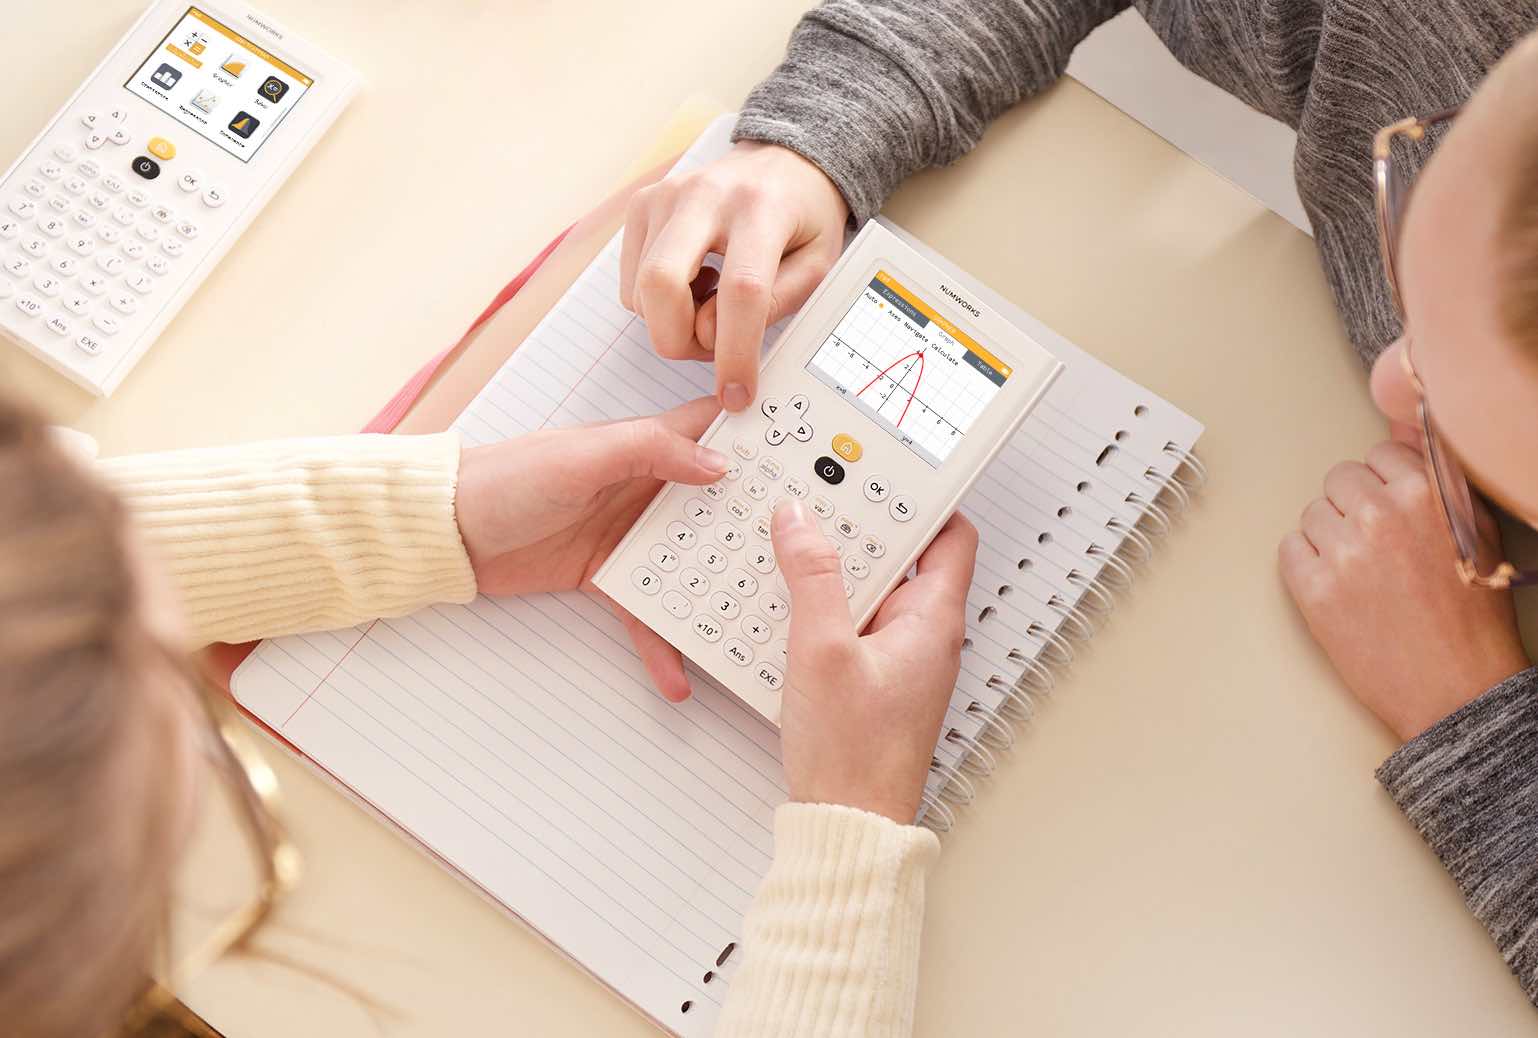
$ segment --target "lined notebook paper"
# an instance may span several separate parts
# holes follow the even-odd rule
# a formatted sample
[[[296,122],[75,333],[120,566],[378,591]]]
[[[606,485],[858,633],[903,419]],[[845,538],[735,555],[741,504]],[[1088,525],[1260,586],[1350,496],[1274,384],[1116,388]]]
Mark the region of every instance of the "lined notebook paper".
[[[680,1035],[707,1036],[731,987],[740,922],[771,859],[773,809],[785,799],[776,732],[697,671],[690,676],[697,695],[678,706],[657,697],[620,624],[600,602],[580,592],[437,606],[407,618],[263,643],[236,671],[231,686],[240,703],[329,773],[659,1024]],[[1200,425],[995,296],[987,300],[1010,314],[1066,363],[1067,370],[962,506],[983,533],[962,672],[926,790],[926,822],[943,830],[1010,737],[1007,725],[1097,622],[1173,510],[1188,499]],[[657,412],[713,391],[713,373],[704,364],[661,361],[652,353],[646,327],[618,303],[619,240],[617,235],[455,423],[467,444],[486,444],[540,429]],[[695,168],[725,151],[732,119],[723,117],[682,158],[680,168]]]

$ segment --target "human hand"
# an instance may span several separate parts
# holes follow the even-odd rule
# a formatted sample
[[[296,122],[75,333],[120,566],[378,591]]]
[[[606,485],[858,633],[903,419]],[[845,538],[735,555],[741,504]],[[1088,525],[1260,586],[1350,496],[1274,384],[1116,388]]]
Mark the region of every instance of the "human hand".
[[[621,257],[620,295],[623,305],[644,318],[658,354],[671,359],[716,359],[718,399],[727,411],[742,411],[754,400],[764,329],[800,306],[839,257],[849,208],[835,185],[814,163],[781,146],[743,141],[722,158],[697,171],[664,180],[636,192],[628,207]],[[715,275],[701,265],[708,252],[724,255],[717,293],[709,295],[709,282]]]
[[[492,445],[462,451],[456,500],[457,522],[481,592],[498,596],[591,587],[591,577],[667,479],[696,486],[715,482],[729,465],[726,457],[695,442],[718,413],[714,399],[701,398],[658,416],[562,430],[541,431]],[[620,610],[619,615],[657,687],[671,701],[683,700],[690,692],[678,651],[634,617]]]
[[[1350,461],[1335,466],[1325,478],[1325,494],[1303,510],[1300,530],[1286,535],[1278,551],[1283,579],[1313,634],[1355,696],[1405,742],[1529,664],[1518,634],[1510,593],[1467,588],[1457,576],[1443,518],[1421,454],[1402,442],[1386,441],[1367,451],[1366,464]],[[1481,504],[1481,527],[1492,551],[1499,550],[1499,530]]]
[[[773,545],[791,595],[788,679],[784,685],[781,716],[783,760],[792,801],[847,805],[883,815],[901,824],[914,823],[939,730],[956,684],[965,629],[966,594],[974,571],[978,536],[974,525],[958,514],[953,516],[917,562],[917,573],[887,597],[863,636],[856,633],[843,590],[840,559],[805,506],[796,501],[776,509],[772,526]]]

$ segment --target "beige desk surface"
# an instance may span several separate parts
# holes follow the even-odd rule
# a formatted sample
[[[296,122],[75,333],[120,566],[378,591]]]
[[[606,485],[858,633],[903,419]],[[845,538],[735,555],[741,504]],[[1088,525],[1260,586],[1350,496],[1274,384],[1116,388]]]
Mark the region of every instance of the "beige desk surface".
[[[1532,1011],[1447,878],[1370,777],[1391,741],[1348,697],[1309,643],[1274,574],[1273,547],[1335,459],[1368,446],[1380,433],[1306,238],[1246,196],[1072,83],[1003,119],[972,158],[909,184],[889,208],[894,217],[1087,348],[1203,419],[1213,483],[953,835],[931,887],[918,1016],[920,1034],[1165,1035],[1494,1035],[1529,1030]],[[93,402],[10,347],[0,349],[0,376],[100,438],[109,452],[356,429],[427,355],[454,340],[495,289],[558,229],[609,191],[691,93],[733,104],[772,65],[803,2],[569,4],[472,0],[264,0],[267,10],[356,63],[370,86],[110,403]],[[290,760],[276,760],[310,872],[272,940],[314,974],[259,961],[219,966],[188,998],[230,1035],[646,1034],[648,1025],[581,973]],[[8,6],[0,49],[0,155],[16,153],[136,14],[139,0],[62,0]],[[369,1006],[327,984],[327,975],[362,989]]]

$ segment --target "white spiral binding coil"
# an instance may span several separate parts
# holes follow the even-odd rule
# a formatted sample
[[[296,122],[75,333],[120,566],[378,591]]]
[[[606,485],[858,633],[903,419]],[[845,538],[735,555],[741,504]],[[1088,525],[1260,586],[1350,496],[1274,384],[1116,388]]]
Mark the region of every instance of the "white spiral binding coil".
[[[1062,615],[1065,627],[1071,628],[1069,635],[1081,641],[1087,641],[1093,638],[1096,630],[1076,606],[1070,606],[1059,596],[1053,593],[1048,600],[1047,606]]]
[[[1066,578],[1068,582],[1081,589],[1085,597],[1080,599],[1079,607],[1103,617],[1108,615],[1114,609],[1115,601],[1100,585],[1098,579],[1090,579],[1075,568],[1069,572]],[[1089,604],[1090,599],[1094,604]]]
[[[1128,563],[1116,554],[1096,544],[1091,544],[1086,551],[1087,556],[1102,563],[1102,569],[1097,579],[1103,580],[1112,591],[1117,592],[1129,590],[1135,580],[1135,572]]]
[[[962,753],[961,767],[983,777],[991,775],[998,765],[998,758],[985,742],[974,736],[968,736],[951,727],[946,733],[945,739],[963,748]]]
[[[1124,537],[1123,548],[1128,545],[1135,545],[1138,551],[1131,561],[1135,564],[1143,564],[1151,560],[1154,550],[1152,542],[1146,534],[1118,517],[1113,517],[1106,522],[1106,528]]]
[[[980,720],[983,726],[977,736],[977,740],[990,746],[998,751],[1005,752],[1013,748],[1016,740],[1016,732],[996,710],[974,701],[967,708],[968,715]]]
[[[1155,495],[1155,501],[1160,496],[1166,493],[1175,498],[1179,506],[1175,514],[1182,514],[1192,506],[1192,498],[1189,490],[1171,475],[1167,476],[1150,467],[1144,470],[1144,478],[1157,485],[1159,489]]]
[[[1172,532],[1173,526],[1169,514],[1152,500],[1134,491],[1127,494],[1124,500],[1143,509],[1143,514],[1139,521],[1140,526],[1152,520],[1154,536],[1162,539]]]
[[[1209,477],[1209,472],[1205,465],[1195,453],[1180,446],[1172,441],[1167,441],[1161,452],[1177,459],[1179,463],[1171,478],[1180,483],[1187,490],[1193,492],[1200,490],[1206,483]],[[1181,478],[1180,471],[1189,468],[1196,478],[1189,482]]]
[[[1026,634],[1043,641],[1044,647],[1048,647],[1057,654],[1054,662],[1063,667],[1071,666],[1074,659],[1074,652],[1069,642],[1059,634],[1048,629],[1040,623],[1034,621],[1026,627]]]

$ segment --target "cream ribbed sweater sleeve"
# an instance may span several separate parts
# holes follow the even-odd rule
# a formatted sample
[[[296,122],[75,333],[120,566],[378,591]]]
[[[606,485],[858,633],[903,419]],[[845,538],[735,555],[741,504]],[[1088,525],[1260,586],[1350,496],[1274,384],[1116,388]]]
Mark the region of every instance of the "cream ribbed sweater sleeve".
[[[934,833],[851,808],[827,805],[787,804],[775,816],[774,859],[745,920],[742,944],[743,964],[734,976],[717,1036],[807,1036],[901,1038],[912,1031],[926,877],[940,849]]]
[[[457,433],[423,436],[363,435],[291,440],[120,457],[101,462],[101,471],[125,498],[145,534],[175,580],[198,642],[236,642],[308,630],[337,629],[375,618],[401,615],[432,603],[467,601],[475,595],[475,581],[456,521],[454,504],[460,449]]]

